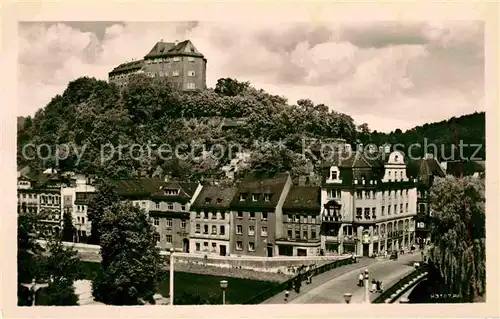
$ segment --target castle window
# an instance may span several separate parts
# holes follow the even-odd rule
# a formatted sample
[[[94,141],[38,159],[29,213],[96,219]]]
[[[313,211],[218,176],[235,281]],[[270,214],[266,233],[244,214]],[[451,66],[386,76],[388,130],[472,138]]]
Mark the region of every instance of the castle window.
[[[172,74],[174,76],[179,76],[179,71],[178,70],[174,70]]]
[[[195,71],[188,71],[188,76],[195,76]]]
[[[187,83],[187,88],[190,89],[195,89],[196,88],[195,83]]]
[[[190,62],[194,62],[195,61],[194,57],[188,57],[188,61]]]
[[[175,62],[179,62],[181,60],[180,57],[174,57],[173,60]]]

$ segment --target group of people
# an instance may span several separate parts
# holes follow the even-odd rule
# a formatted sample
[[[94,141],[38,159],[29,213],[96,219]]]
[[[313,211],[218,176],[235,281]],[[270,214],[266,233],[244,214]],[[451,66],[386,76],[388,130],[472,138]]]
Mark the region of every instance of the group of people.
[[[378,280],[372,279],[371,283],[372,285],[370,291],[371,292],[376,292],[380,293],[383,291],[382,288],[382,282]],[[363,272],[361,272],[358,278],[358,285],[359,287],[363,287],[364,285],[364,276]]]

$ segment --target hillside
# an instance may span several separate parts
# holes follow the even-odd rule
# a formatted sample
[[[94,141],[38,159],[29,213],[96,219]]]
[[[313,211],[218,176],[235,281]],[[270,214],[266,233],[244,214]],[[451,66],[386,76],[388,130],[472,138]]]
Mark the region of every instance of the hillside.
[[[388,134],[372,132],[365,126],[356,128],[351,116],[333,111],[328,111],[328,106],[322,104],[316,105],[308,99],[299,100],[296,105],[289,104],[286,99],[252,87],[249,83],[228,79],[220,79],[215,89],[196,92],[181,92],[174,89],[162,78],[151,78],[137,75],[123,91],[113,84],[91,78],[83,77],[70,82],[63,94],[55,96],[45,108],[39,110],[33,118],[27,117],[18,132],[18,165],[29,165],[36,170],[48,167],[102,175],[115,178],[152,174],[158,170],[184,179],[195,179],[220,175],[220,167],[229,161],[229,147],[233,145],[231,153],[236,153],[234,144],[251,153],[251,168],[274,172],[290,170],[295,175],[308,172],[317,162],[302,159],[302,137],[323,140],[341,138],[349,143],[404,144],[406,148],[413,143],[423,143],[426,137],[429,143],[443,144],[444,154],[438,146],[439,156],[447,154],[455,140],[453,132],[456,127],[460,139],[469,144],[485,144],[485,113],[476,113],[416,127],[405,132],[397,130]],[[52,152],[42,151],[43,159],[27,160],[21,153],[22,147],[28,143],[54,145]],[[71,146],[69,151],[59,151],[60,161],[55,158],[55,145],[67,144]],[[413,148],[413,156],[425,153],[423,148]],[[176,146],[181,159],[173,158]],[[200,157],[205,149],[212,157]],[[484,147],[476,156],[485,157]],[[143,147],[145,155],[140,157],[139,146]],[[157,148],[163,144],[163,156]],[[114,158],[107,155],[114,148]],[[122,144],[122,154],[118,153],[118,146]],[[281,148],[271,142],[280,142]]]

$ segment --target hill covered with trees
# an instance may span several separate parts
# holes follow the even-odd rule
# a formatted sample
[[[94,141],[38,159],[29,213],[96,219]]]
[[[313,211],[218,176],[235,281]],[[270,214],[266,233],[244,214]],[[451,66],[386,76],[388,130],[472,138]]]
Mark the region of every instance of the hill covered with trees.
[[[484,143],[485,129],[485,113],[477,113],[417,127],[403,133],[400,129],[388,134],[369,131],[367,123],[356,127],[352,118],[348,115],[331,110],[325,104],[314,104],[310,99],[303,99],[292,105],[284,98],[253,87],[249,83],[227,78],[219,79],[215,88],[197,92],[182,92],[171,87],[165,78],[151,78],[138,74],[129,81],[128,86],[122,89],[113,84],[93,78],[82,77],[69,83],[64,93],[55,97],[32,117],[23,118],[18,130],[18,165],[29,165],[35,170],[51,167],[58,167],[60,171],[70,170],[116,178],[125,178],[139,174],[151,176],[160,170],[173,176],[188,179],[195,179],[220,174],[220,168],[229,162],[228,150],[231,146],[233,155],[236,151],[232,146],[238,145],[244,150],[251,152],[251,167],[272,171],[290,170],[295,174],[307,172],[317,163],[302,158],[302,138],[325,140],[340,138],[353,145],[358,142],[381,144],[386,143],[407,145],[417,142],[422,144],[425,137],[431,142],[452,145],[455,140],[453,132],[456,126],[460,138],[467,143]],[[29,144],[34,145],[48,144],[53,149],[41,148],[39,158],[32,147],[26,149],[23,156],[23,147]],[[66,145],[70,147],[59,150],[59,161],[55,155],[55,145]],[[179,156],[173,156],[177,146]],[[139,157],[141,146],[145,153]],[[117,150],[121,144],[121,155]],[[214,156],[200,156],[208,153]]]

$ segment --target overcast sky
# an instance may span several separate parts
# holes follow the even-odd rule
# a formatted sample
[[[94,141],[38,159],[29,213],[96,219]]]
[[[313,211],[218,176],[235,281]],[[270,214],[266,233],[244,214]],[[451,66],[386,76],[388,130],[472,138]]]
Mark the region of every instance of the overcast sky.
[[[229,77],[251,82],[253,86],[286,97],[291,104],[302,98],[309,98],[315,103],[323,103],[336,110],[351,115],[358,125],[366,121],[371,129],[390,131],[396,128],[407,129],[417,125],[484,110],[484,32],[482,23],[465,22],[441,23],[348,23],[324,25],[280,23],[276,25],[196,22],[172,23],[67,22],[61,23],[30,23],[19,24],[19,115],[31,115],[48,103],[52,97],[63,92],[69,82],[81,76],[91,76],[106,80],[108,72],[116,65],[134,59],[141,59],[158,40],[170,41],[190,39],[208,60],[207,69],[207,86],[214,87],[218,78]]]

